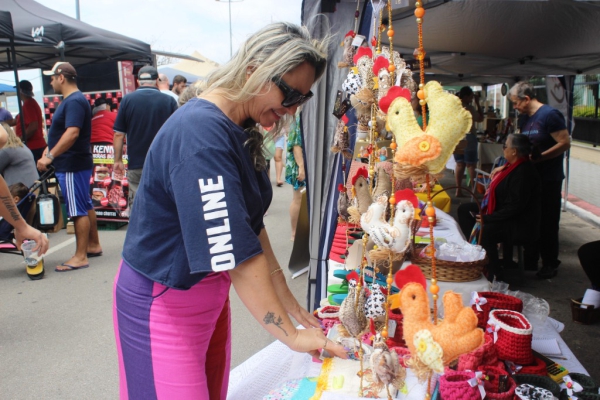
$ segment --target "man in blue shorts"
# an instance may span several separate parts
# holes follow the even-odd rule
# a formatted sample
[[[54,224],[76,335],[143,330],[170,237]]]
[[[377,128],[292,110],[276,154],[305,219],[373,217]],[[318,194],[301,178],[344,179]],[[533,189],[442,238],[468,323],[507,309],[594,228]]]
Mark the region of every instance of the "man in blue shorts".
[[[88,257],[101,256],[102,250],[99,241],[95,212],[91,200],[89,188],[93,165],[92,155],[90,150],[91,128],[91,108],[85,97],[78,89],[76,80],[77,74],[73,66],[67,62],[57,62],[50,71],[43,71],[44,75],[51,76],[51,84],[56,94],[61,94],[64,98],[56,110],[48,134],[48,146],[37,166],[40,171],[45,171],[51,163],[55,166],[56,173],[66,205],[67,212],[74,222],[76,239],[76,251],[75,255],[54,269],[58,272],[65,272],[89,267]]]

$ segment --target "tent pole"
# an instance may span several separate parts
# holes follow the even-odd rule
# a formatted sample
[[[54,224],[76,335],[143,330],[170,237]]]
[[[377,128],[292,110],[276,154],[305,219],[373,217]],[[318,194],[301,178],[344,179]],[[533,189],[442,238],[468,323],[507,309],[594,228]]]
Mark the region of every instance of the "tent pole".
[[[21,97],[19,82],[18,69],[16,55],[16,50],[14,44],[14,38],[10,38],[10,42],[11,50],[8,55],[9,66],[12,62],[13,67],[15,83],[16,83],[16,90],[18,106],[19,114],[19,119],[18,123],[21,125],[22,139],[26,146],[27,140],[27,136],[25,128],[24,119],[22,108]]]

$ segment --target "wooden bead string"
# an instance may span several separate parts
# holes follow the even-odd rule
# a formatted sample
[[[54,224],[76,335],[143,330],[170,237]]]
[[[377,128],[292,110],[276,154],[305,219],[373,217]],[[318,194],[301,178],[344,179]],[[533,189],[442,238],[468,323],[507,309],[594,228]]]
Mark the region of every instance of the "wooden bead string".
[[[395,82],[395,74],[396,66],[394,65],[393,48],[393,43],[394,31],[392,23],[392,0],[388,0],[387,6],[388,10],[388,29],[387,34],[389,41],[389,50],[390,56],[388,70],[390,74],[390,80],[392,83]]]

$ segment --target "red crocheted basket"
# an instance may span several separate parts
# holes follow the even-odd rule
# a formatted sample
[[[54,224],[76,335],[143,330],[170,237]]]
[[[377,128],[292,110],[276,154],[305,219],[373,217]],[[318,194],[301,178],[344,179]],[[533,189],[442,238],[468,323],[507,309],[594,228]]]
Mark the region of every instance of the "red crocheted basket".
[[[498,357],[502,360],[508,360],[520,365],[528,365],[533,364],[534,360],[531,346],[532,340],[532,326],[524,315],[516,311],[504,310],[491,310],[488,324],[488,331],[497,335],[497,340],[494,342],[498,352]]]
[[[486,389],[486,399],[507,400],[513,400],[515,397],[516,384],[514,380],[510,377],[506,380],[509,386],[507,391],[500,393],[493,391],[494,390],[488,391]]]
[[[463,400],[481,400],[481,395],[477,386],[473,387],[469,384],[469,380],[475,377],[475,373],[471,371],[455,371],[446,369],[445,373],[441,376],[439,381],[440,385],[439,388],[442,399]]]
[[[329,305],[331,306],[326,306],[314,311],[314,315],[321,321],[322,329],[325,335],[327,335],[330,329],[334,326],[340,323],[339,316],[339,306],[333,306]]]
[[[534,361],[532,364],[524,366],[518,371],[518,374],[527,374],[536,375],[547,376],[547,371],[546,364],[543,360],[539,358],[534,356]]]
[[[393,309],[388,313],[388,318],[396,322],[396,329],[393,336],[387,339],[386,344],[390,347],[405,347],[406,344],[403,338],[403,316],[399,309]]]
[[[464,354],[459,357],[457,369],[461,371],[464,370],[475,370],[482,365],[495,365],[498,361],[497,351],[493,341],[493,337],[486,333],[484,344],[471,352]]]
[[[472,304],[472,308],[475,312],[478,318],[478,326],[483,329],[485,329],[489,316],[490,311],[496,309],[503,309],[522,312],[523,308],[523,304],[522,300],[516,297],[496,292],[476,292],[479,298],[483,298],[487,299],[485,304]],[[477,308],[478,305],[482,312]],[[473,299],[471,303],[475,303]]]

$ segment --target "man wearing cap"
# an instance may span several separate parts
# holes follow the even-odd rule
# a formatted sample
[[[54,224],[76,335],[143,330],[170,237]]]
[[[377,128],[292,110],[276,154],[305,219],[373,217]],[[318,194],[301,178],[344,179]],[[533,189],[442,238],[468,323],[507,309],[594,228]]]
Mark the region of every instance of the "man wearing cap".
[[[133,207],[134,198],[142,176],[142,168],[149,148],[154,138],[164,123],[178,107],[177,102],[171,97],[160,92],[158,88],[158,71],[153,66],[145,66],[140,69],[138,75],[138,87],[135,92],[126,95],[122,99],[114,126],[115,133],[113,141],[115,161],[114,171],[118,173],[124,173],[123,157],[123,150],[124,136],[127,135],[127,147],[128,167],[127,176],[129,184],[129,208]]]
[[[93,165],[92,155],[90,149],[91,127],[91,109],[89,103],[83,94],[78,89],[76,80],[77,74],[73,66],[67,62],[57,62],[50,71],[44,71],[43,74],[52,77],[50,83],[56,94],[60,94],[64,97],[61,103],[54,113],[52,124],[48,133],[48,146],[43,156],[38,162],[38,169],[42,171],[46,170],[51,163],[55,166],[56,173],[66,205],[67,213],[74,220],[76,240],[76,251],[75,255],[54,269],[58,272],[65,272],[89,267],[88,257],[93,257],[101,255],[102,251],[99,241],[96,218],[90,195],[90,182]]]
[[[23,98],[22,113],[24,117],[25,133],[25,137],[23,138],[21,122],[21,115],[17,116],[14,121],[16,125],[15,130],[16,135],[26,140],[26,144],[33,154],[36,163],[42,156],[47,144],[43,134],[43,119],[41,109],[34,97],[33,88],[32,84],[26,80],[21,80],[19,84],[20,93]]]

